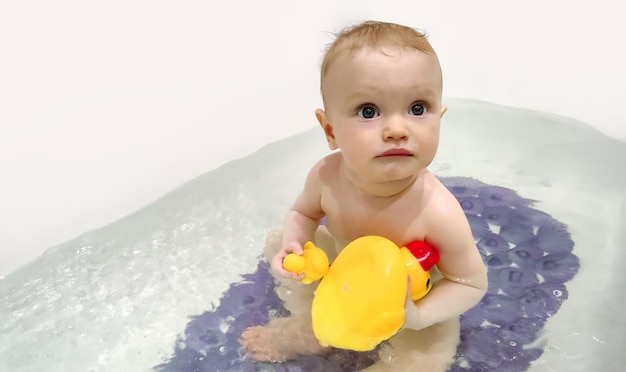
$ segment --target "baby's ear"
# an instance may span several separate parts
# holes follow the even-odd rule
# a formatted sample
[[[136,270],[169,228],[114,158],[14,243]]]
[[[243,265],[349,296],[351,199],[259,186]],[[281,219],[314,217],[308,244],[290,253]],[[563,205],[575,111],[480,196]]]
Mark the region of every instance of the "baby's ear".
[[[443,117],[443,116],[447,110],[447,106],[442,104],[441,109],[441,117]]]
[[[326,113],[321,109],[316,109],[315,114],[317,119],[324,131],[330,150],[334,150],[338,148],[333,131],[333,127],[328,121]]]

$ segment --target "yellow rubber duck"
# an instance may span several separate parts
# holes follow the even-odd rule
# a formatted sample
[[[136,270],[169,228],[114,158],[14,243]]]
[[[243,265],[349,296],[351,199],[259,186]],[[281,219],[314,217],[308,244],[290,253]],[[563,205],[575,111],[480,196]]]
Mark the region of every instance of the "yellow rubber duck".
[[[407,275],[411,278],[411,297],[414,302],[424,296],[430,291],[432,285],[429,272],[439,259],[438,252],[424,242],[414,241],[401,248],[388,239],[378,236],[366,236],[354,240],[344,248],[332,264],[316,289],[312,307],[312,319],[314,332],[321,345],[360,351],[372,350],[381,342],[393,336],[404,324],[404,308],[407,290]],[[305,245],[310,253],[303,260],[316,256],[315,260],[323,261],[324,251],[309,242]],[[286,270],[297,272],[288,268],[291,264],[289,254],[285,259],[284,266]],[[315,275],[307,277],[312,278],[320,274],[321,270]]]
[[[329,260],[325,252],[320,248],[316,246],[311,242],[307,242],[303,247],[303,255],[292,254],[288,254],[283,261],[283,267],[288,271],[296,273],[304,273],[304,277],[300,281],[305,284],[309,284],[322,278],[329,271]]]

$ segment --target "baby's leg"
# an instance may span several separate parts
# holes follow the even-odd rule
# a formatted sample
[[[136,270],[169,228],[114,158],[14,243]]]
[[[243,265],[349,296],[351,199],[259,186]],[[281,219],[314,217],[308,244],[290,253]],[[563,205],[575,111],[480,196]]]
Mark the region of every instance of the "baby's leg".
[[[304,314],[297,314],[282,318],[273,318],[267,325],[251,327],[247,328],[241,335],[240,342],[245,350],[247,355],[255,360],[273,362],[280,362],[297,358],[300,354],[323,354],[329,350],[321,346],[315,337],[311,327],[311,316]]]
[[[285,318],[272,319],[267,325],[247,328],[241,335],[240,342],[248,355],[255,359],[265,361],[283,361],[296,358],[300,354],[320,354],[329,350],[321,346],[315,337],[312,329],[311,310],[313,295],[317,283],[306,285],[292,279],[283,277],[270,270],[276,281],[276,292],[291,315]],[[333,239],[324,227],[320,227],[315,236],[314,243],[326,251],[331,261],[336,257],[335,244]],[[282,246],[282,233],[278,231],[271,231],[268,235],[264,252],[269,262]]]
[[[400,331],[390,339],[388,343],[382,345],[379,354],[380,360],[365,370],[369,372],[382,371],[445,371],[453,361],[460,338],[460,319],[456,317],[449,320],[418,331],[406,329]]]

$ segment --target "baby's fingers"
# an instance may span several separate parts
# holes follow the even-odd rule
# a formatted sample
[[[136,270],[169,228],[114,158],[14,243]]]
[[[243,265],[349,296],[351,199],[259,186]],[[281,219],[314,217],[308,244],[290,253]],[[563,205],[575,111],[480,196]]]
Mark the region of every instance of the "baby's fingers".
[[[273,258],[271,264],[272,268],[276,271],[283,276],[298,280],[302,278],[303,273],[296,273],[285,270],[284,265],[284,260],[287,255],[293,253],[293,254],[302,255],[303,251],[302,246],[296,242],[292,242],[279,251]]]

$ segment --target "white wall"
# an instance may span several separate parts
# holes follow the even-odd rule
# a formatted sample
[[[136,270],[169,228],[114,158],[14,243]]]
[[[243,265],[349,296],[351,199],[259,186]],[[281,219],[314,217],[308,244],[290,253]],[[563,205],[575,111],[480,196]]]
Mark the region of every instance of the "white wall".
[[[369,0],[303,2],[272,0],[262,2],[118,0],[91,2],[80,0],[25,0],[0,2],[0,276],[24,264],[49,247],[124,216],[188,180],[233,159],[242,157],[271,142],[315,126],[313,111],[320,103],[318,92],[318,67],[324,45],[332,39],[327,32],[336,31],[346,23],[371,18],[407,24],[427,30],[443,64],[445,78],[445,95],[477,99],[552,112],[581,120],[616,138],[626,140],[626,111],[621,107],[626,97],[626,58],[620,50],[626,31],[616,0],[534,1],[383,1]]]

